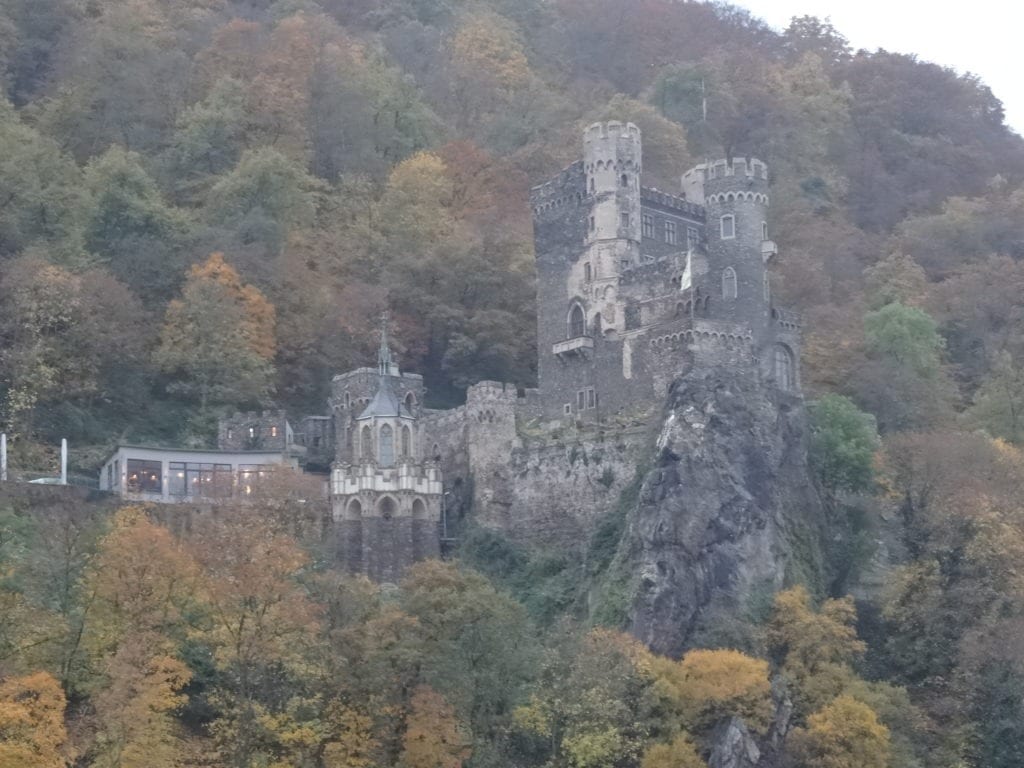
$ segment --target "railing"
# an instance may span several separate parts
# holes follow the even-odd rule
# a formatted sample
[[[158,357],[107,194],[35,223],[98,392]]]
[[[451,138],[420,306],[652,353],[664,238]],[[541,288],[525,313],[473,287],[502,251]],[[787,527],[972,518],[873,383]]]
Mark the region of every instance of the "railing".
[[[593,349],[594,345],[593,338],[586,336],[579,336],[558,342],[553,345],[553,352],[556,355],[571,354],[579,354],[585,349]]]

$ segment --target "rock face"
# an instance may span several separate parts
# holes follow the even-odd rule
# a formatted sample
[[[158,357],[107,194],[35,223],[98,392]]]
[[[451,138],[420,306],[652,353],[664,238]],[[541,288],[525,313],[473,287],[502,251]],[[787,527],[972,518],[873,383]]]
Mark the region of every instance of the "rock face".
[[[714,745],[708,761],[709,768],[755,768],[761,758],[761,753],[752,735],[741,718],[733,717],[720,727],[714,735],[713,741]]]
[[[806,412],[800,397],[760,387],[755,377],[723,366],[685,374],[674,382],[658,437],[655,466],[647,473],[620,550],[638,583],[628,613],[631,631],[655,651],[675,655],[681,653],[692,638],[707,640],[732,622],[765,607],[772,594],[789,580],[819,579],[825,515],[823,505],[808,468]]]

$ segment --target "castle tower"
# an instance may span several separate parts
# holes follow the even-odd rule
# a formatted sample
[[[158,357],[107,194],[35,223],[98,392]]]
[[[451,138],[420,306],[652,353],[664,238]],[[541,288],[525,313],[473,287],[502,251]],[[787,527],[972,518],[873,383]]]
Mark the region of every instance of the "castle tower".
[[[379,582],[397,582],[408,566],[419,560],[439,556],[442,485],[440,471],[432,461],[424,458],[426,449],[417,414],[409,399],[401,397],[402,375],[388,345],[385,317],[378,360],[376,389],[368,403],[351,421],[343,458],[336,462],[331,472],[331,506],[336,525],[338,557],[351,572],[364,574]]]
[[[756,341],[763,341],[771,320],[771,290],[766,265],[768,254],[767,210],[769,202],[767,168],[761,160],[736,158],[731,161],[717,160],[695,170],[703,176],[703,196],[707,220],[706,234],[709,270],[706,285],[710,301],[708,312],[710,318],[731,321],[748,325]],[[687,190],[688,197],[695,191],[690,186]]]

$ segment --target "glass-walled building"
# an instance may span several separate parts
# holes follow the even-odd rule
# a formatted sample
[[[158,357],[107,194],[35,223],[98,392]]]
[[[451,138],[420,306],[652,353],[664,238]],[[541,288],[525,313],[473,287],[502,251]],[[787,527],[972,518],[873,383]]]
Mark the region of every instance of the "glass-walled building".
[[[100,488],[134,500],[170,503],[184,501],[213,500],[251,494],[277,469],[298,467],[295,458],[284,451],[232,451],[177,449],[122,445],[110,456],[101,469],[99,481]]]

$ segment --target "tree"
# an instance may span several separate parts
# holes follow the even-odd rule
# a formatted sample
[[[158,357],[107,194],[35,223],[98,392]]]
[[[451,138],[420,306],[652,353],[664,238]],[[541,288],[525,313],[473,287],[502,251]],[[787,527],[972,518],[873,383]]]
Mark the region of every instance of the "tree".
[[[662,743],[651,745],[644,754],[640,766],[644,768],[706,768],[706,764],[701,758],[693,742],[685,735],[681,735],[668,744]]]
[[[993,436],[1019,443],[1024,435],[1024,371],[1015,363],[1010,353],[1002,352],[996,359],[990,376],[982,382],[974,396],[973,403],[964,414],[968,423],[984,429]]]
[[[889,730],[880,723],[871,708],[849,696],[840,696],[822,709],[809,716],[807,726],[795,728],[788,740],[788,747],[800,768],[885,768],[889,765],[890,741]]]
[[[954,394],[953,386],[942,364],[943,341],[932,318],[920,309],[893,303],[864,315],[864,328],[868,360],[856,374],[853,384],[859,401],[875,414],[883,431],[931,426],[948,419]]]
[[[161,638],[157,635],[135,634],[120,644],[105,666],[106,686],[93,697],[99,728],[90,765],[100,768],[173,768],[179,764],[181,745],[173,715],[188,699],[181,691],[192,677],[188,667],[180,661],[163,653]]]
[[[403,740],[402,763],[407,768],[460,768],[470,753],[461,734],[452,707],[439,695],[428,687],[420,686],[413,694],[410,703],[411,707]]]
[[[859,410],[852,401],[841,395],[829,394],[812,404],[811,411],[812,416],[810,457],[824,486],[832,491],[844,490],[856,492],[869,490],[872,484],[874,455],[880,444],[874,417]]]
[[[46,672],[37,672],[26,676],[10,678],[0,683],[0,768],[63,768],[66,764],[63,748],[67,737],[64,722],[65,698],[58,682]]]
[[[270,393],[273,371],[272,362],[276,349],[274,308],[256,288],[243,284],[239,274],[216,252],[205,263],[194,265],[190,270],[180,298],[170,302],[154,360],[161,369],[176,377],[169,389],[197,397],[203,414],[209,405],[223,403],[261,403]]]
[[[108,265],[113,275],[121,279],[147,300],[166,299],[179,278],[180,248],[188,229],[185,216],[166,202],[156,182],[145,169],[142,155],[113,146],[107,152],[90,160],[85,170],[85,184],[89,194],[85,217],[85,244],[87,249]]]
[[[652,670],[656,676],[655,688],[678,713],[685,728],[692,733],[705,733],[724,720],[735,716],[742,718],[755,730],[764,732],[770,723],[772,711],[767,661],[750,657],[737,651],[722,649],[716,650],[699,649],[688,652],[679,662],[657,657],[652,663]]]
[[[858,639],[855,627],[856,611],[851,598],[825,600],[817,611],[812,608],[808,592],[800,586],[777,593],[767,628],[768,646],[773,658],[779,663],[783,674],[792,686],[791,691],[797,713],[808,713],[841,694],[854,677],[851,664],[867,647]]]

